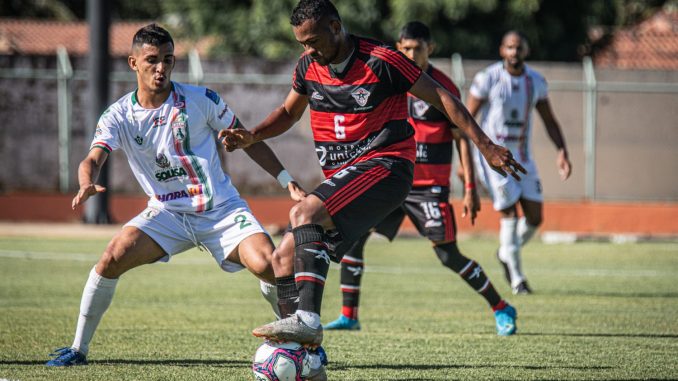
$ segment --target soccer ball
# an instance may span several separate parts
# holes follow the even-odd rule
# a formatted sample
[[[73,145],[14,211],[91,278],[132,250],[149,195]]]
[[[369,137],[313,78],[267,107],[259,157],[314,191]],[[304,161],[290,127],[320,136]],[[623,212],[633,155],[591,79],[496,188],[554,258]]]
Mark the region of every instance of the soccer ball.
[[[305,348],[298,343],[294,342],[276,343],[265,341],[257,350],[254,356],[252,368],[256,381],[301,381],[303,377],[309,373],[310,369],[310,361],[308,353]]]

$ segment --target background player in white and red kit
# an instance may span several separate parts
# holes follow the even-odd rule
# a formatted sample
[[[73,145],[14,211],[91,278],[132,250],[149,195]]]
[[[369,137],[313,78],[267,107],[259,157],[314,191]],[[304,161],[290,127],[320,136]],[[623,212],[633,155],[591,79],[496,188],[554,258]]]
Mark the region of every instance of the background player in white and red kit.
[[[83,292],[74,341],[71,346],[56,350],[47,366],[85,365],[90,342],[103,315],[111,303],[119,277],[134,267],[159,261],[169,261],[172,256],[194,247],[205,248],[224,271],[233,272],[246,268],[262,281],[262,291],[277,312],[277,303],[271,259],[274,248],[270,238],[231,183],[230,177],[222,170],[218,151],[223,148],[216,138],[220,130],[237,127],[240,123],[232,110],[221,99],[218,94],[206,88],[181,84],[170,80],[175,61],[173,40],[167,31],[153,23],[139,30],[134,36],[129,66],[136,73],[138,89],[124,96],[108,108],[99,119],[90,151],[79,167],[78,176],[80,188],[72,203],[73,209],[85,202],[89,197],[107,190],[96,183],[100,169],[112,150],[123,149],[134,175],[149,199],[147,208],[126,224],[110,242],[96,265],[91,271]],[[290,177],[268,146],[258,143],[246,151],[254,160],[289,189],[292,198],[298,200],[306,195]]]
[[[256,328],[252,334],[274,340],[294,341],[311,346],[320,345],[323,336],[320,321],[320,308],[330,260],[338,261],[345,249],[403,203],[411,188],[416,149],[411,125],[407,121],[407,92],[412,93],[445,113],[479,148],[496,170],[517,176],[516,171],[523,170],[506,149],[493,143],[482,131],[460,101],[427,75],[403,54],[377,41],[352,35],[344,29],[334,4],[326,0],[301,0],[292,13],[291,22],[296,40],[304,47],[304,53],[298,62],[294,75],[293,86],[282,106],[273,111],[269,117],[251,131],[229,130],[225,132],[227,148],[232,149],[248,145],[283,133],[300,119],[306,107],[310,105],[311,126],[320,163],[327,179],[290,211],[292,234],[287,234],[274,254],[274,268],[281,307],[287,302],[282,314],[293,313],[290,317]]]
[[[404,203],[375,227],[375,231],[393,240],[405,216],[409,217],[421,235],[427,237],[433,245],[433,249],[443,265],[460,275],[463,280],[486,300],[494,312],[498,335],[506,336],[516,333],[516,310],[501,298],[479,264],[463,255],[459,250],[456,241],[456,225],[452,206],[449,202],[450,186],[449,179],[452,165],[453,141],[456,142],[463,171],[466,191],[463,199],[464,216],[470,213],[472,223],[480,206],[474,182],[475,178],[469,142],[460,132],[441,112],[427,102],[409,94],[408,99],[409,122],[414,128],[417,147],[417,156],[415,164],[413,186]],[[364,246],[370,233],[366,233],[341,258],[341,275],[342,311],[339,318],[324,326],[325,329],[356,330],[361,328],[358,315],[360,288],[364,266]],[[428,27],[420,22],[414,21],[405,25],[401,30],[396,47],[419,66],[428,75],[455,96],[459,97],[459,90],[449,78],[429,62],[429,57],[434,48]]]
[[[512,30],[504,35],[500,48],[501,61],[489,66],[475,76],[467,102],[469,111],[475,116],[480,110],[482,130],[496,142],[509,148],[515,157],[528,172],[520,182],[496,175],[490,168],[487,162],[480,154],[475,156],[480,179],[485,183],[493,200],[493,207],[501,213],[498,258],[503,265],[506,276],[515,294],[527,294],[531,291],[521,267],[520,249],[532,236],[542,221],[543,194],[537,169],[531,150],[532,111],[535,107],[544,123],[549,136],[558,150],[557,167],[562,180],[569,178],[572,170],[561,129],[553,113],[548,97],[547,84],[543,76],[524,63],[529,50],[527,42],[521,34]],[[518,204],[525,215],[518,219]]]

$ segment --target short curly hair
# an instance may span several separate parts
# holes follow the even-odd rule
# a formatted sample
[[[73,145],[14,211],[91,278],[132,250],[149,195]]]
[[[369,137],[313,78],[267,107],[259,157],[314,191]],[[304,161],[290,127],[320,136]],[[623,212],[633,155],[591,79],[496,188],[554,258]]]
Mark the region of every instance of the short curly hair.
[[[299,26],[308,20],[317,21],[326,16],[336,20],[341,21],[339,14],[335,6],[328,0],[300,0],[296,7],[293,10],[290,20],[291,25],[295,26]]]

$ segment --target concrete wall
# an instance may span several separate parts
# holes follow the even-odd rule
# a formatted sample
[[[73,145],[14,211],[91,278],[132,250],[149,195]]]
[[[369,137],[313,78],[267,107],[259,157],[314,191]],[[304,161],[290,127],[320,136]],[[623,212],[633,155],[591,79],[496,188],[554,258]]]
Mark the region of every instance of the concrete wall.
[[[616,93],[599,92],[598,96],[597,141],[597,196],[603,200],[651,200],[678,201],[678,173],[675,169],[678,153],[674,146],[678,141],[678,94]],[[12,79],[4,77],[0,79],[0,113],[3,123],[0,133],[0,192],[23,190],[52,192],[58,190],[57,102],[56,81],[48,79]],[[560,91],[553,86],[550,97],[557,117],[563,128],[574,168],[573,177],[565,183],[558,179],[555,164],[555,151],[537,115],[533,143],[547,199],[580,199],[584,198],[583,93],[576,91]],[[287,133],[270,141],[272,147],[293,175],[308,189],[312,189],[322,178],[312,144],[308,119],[306,114],[301,122]],[[247,126],[252,126],[266,117],[271,110],[280,105],[290,89],[290,85],[224,85],[207,83],[209,87],[219,92]],[[85,156],[95,128],[85,120],[88,103],[87,81],[75,80],[73,84],[73,136],[70,168],[73,188],[77,187],[76,172],[78,163]],[[245,194],[273,194],[281,192],[278,184],[240,152],[229,154],[227,167],[236,185]],[[256,60],[233,59],[226,62],[202,62],[206,73],[277,73],[291,76],[294,62],[273,63]],[[645,72],[598,70],[596,74],[599,82],[608,81],[678,83],[678,72]],[[112,155],[112,190],[119,193],[141,193],[133,178],[123,153],[118,151]],[[542,72],[553,85],[562,81],[582,81],[581,64],[533,63],[533,67]],[[0,68],[16,67],[55,68],[55,57],[0,57]],[[113,82],[111,88],[111,102],[135,88],[134,82]],[[491,62],[464,61],[467,88],[475,73]],[[450,62],[447,58],[433,61],[442,71],[450,73]],[[127,71],[125,60],[115,60],[113,67],[117,71]],[[73,59],[74,69],[85,70],[85,59]],[[179,62],[174,72],[186,72],[186,62]]]

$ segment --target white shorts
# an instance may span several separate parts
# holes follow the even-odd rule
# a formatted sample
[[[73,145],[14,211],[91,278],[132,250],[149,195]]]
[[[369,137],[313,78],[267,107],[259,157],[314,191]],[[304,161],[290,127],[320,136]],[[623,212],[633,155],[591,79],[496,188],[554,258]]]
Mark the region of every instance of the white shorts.
[[[503,210],[515,204],[521,199],[538,202],[543,202],[543,197],[541,184],[536,166],[533,160],[519,163],[525,168],[528,174],[518,173],[522,180],[518,181],[510,175],[504,177],[493,170],[479,152],[475,148],[475,161],[478,177],[487,189],[493,201],[493,208],[498,211]]]
[[[241,271],[244,267],[228,260],[228,256],[239,244],[243,240],[249,236],[258,233],[268,234],[251,213],[244,199],[234,203],[230,202],[203,213],[186,213],[170,211],[154,207],[148,207],[125,225],[138,228],[148,235],[165,251],[166,255],[159,261],[166,262],[174,255],[195,247],[205,247],[224,271],[229,272]]]

